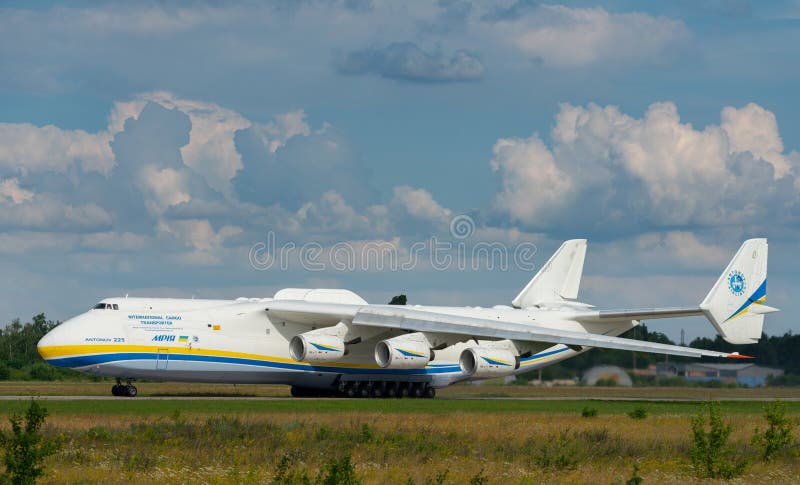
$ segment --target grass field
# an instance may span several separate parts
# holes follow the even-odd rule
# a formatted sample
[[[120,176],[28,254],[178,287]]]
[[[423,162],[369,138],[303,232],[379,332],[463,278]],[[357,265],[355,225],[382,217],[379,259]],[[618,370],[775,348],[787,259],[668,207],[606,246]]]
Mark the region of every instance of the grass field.
[[[701,411],[701,402],[662,402],[575,400],[564,401],[468,399],[469,395],[519,393],[518,387],[457,386],[442,394],[462,399],[404,400],[189,400],[183,399],[86,401],[42,401],[50,413],[45,432],[63,443],[59,453],[48,460],[47,483],[270,483],[282,458],[288,460],[290,470],[308,473],[312,478],[332,460],[350,455],[358,476],[365,484],[425,483],[447,474],[443,483],[460,484],[483,477],[487,483],[624,483],[637,463],[645,483],[682,483],[698,481],[690,465],[691,417]],[[751,457],[751,464],[737,483],[800,483],[800,460],[792,450],[769,463],[759,461],[749,439],[757,426],[764,428],[763,401],[721,401],[724,417],[734,425],[732,439],[739,454]],[[263,395],[286,396],[286,387],[273,386],[195,386],[142,383],[141,394]],[[753,394],[746,390],[650,389],[639,397],[672,395],[686,399],[703,399],[702,391],[733,392],[727,398],[750,398],[798,397],[796,391],[762,390]],[[2,394],[53,394],[62,385],[79,394],[107,394],[107,384],[10,384],[0,386]],[[622,397],[642,390],[597,389],[522,389],[529,396],[571,393],[566,397]],[[23,411],[28,403],[24,400],[0,401],[0,413]],[[647,411],[646,419],[633,419],[626,414],[640,406]],[[800,402],[786,403],[793,420],[800,416]],[[583,407],[598,409],[598,417],[582,418]]]
[[[593,387],[575,386],[547,387],[495,385],[476,385],[460,384],[438,390],[437,396],[442,398],[503,397],[549,398],[556,397],[581,398],[654,398],[714,400],[735,399],[800,399],[800,388],[755,388],[647,387]],[[284,385],[247,385],[158,382],[142,382],[137,384],[140,396],[173,397],[213,396],[274,397],[289,397],[289,387]],[[108,381],[100,382],[72,382],[56,381],[47,383],[26,381],[0,381],[0,395],[43,396],[53,395],[66,396],[109,396],[112,383]]]

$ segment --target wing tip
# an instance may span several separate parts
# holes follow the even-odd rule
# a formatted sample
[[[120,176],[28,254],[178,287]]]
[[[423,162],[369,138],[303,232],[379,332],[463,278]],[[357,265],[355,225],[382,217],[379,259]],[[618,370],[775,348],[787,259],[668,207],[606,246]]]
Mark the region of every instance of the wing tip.
[[[738,352],[734,352],[734,353],[727,355],[726,358],[733,359],[753,359],[756,357],[739,354]]]

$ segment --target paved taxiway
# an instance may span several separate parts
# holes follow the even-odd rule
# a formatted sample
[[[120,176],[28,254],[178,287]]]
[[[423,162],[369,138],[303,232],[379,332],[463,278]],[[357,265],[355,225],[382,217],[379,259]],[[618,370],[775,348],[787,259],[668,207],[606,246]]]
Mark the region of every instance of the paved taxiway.
[[[35,395],[7,395],[0,397],[0,401],[10,401],[35,399],[45,401],[190,401],[289,401],[296,400],[300,401],[361,400],[359,399],[337,398],[307,398],[248,396],[140,396],[133,398],[91,395],[60,396],[52,395],[39,396]],[[526,401],[595,401],[650,402],[703,402],[709,399],[680,397],[672,398],[619,397],[588,396],[574,397],[484,397],[436,397],[437,401],[462,400]],[[740,402],[779,401],[800,402],[800,397],[784,397],[780,398],[766,397],[723,397],[714,400]]]

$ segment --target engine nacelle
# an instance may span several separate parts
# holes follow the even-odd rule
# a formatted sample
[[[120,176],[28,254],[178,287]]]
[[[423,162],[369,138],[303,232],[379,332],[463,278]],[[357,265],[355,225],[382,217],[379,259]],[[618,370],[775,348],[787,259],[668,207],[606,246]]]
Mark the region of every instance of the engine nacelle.
[[[519,358],[513,353],[507,350],[497,349],[482,347],[473,347],[465,349],[461,354],[459,361],[460,367],[463,373],[469,377],[478,378],[486,378],[507,376],[513,374],[515,370],[519,368],[520,364]]]
[[[412,333],[381,341],[376,344],[375,351],[375,359],[378,365],[383,368],[398,369],[414,369],[423,368],[434,358],[434,353],[426,337],[421,333]]]
[[[326,335],[316,334],[312,331],[292,337],[289,348],[291,358],[297,361],[313,363],[326,362],[334,362],[340,360],[345,354],[345,344],[343,339],[334,335]]]

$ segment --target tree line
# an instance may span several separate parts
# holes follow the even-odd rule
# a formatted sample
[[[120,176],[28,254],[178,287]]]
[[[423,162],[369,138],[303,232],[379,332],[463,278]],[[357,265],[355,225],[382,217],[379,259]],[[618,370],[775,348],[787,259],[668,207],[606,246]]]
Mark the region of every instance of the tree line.
[[[37,343],[45,334],[61,322],[46,319],[45,314],[36,314],[30,322],[22,323],[19,319],[15,319],[0,330],[0,380],[36,380],[77,379],[91,379],[91,377],[66,369],[50,366],[42,359],[37,350]]]
[[[800,384],[800,353],[795,349],[800,349],[800,335],[788,332],[780,336],[768,336],[764,333],[758,343],[749,345],[733,345],[726,342],[719,336],[713,339],[703,337],[694,339],[689,343],[689,347],[726,352],[735,352],[754,357],[754,359],[736,363],[751,362],[763,366],[783,369],[787,375],[783,378],[776,379],[772,384]],[[653,364],[666,361],[680,363],[703,362],[725,362],[730,363],[727,359],[709,358],[696,359],[687,357],[661,355],[610,349],[593,349],[560,363],[543,369],[543,378],[547,379],[570,378],[579,376],[582,371],[597,365],[613,365],[628,369],[643,369]],[[644,323],[621,335],[621,337],[657,343],[677,345],[662,332],[650,331]],[[530,379],[536,375],[527,375]]]

